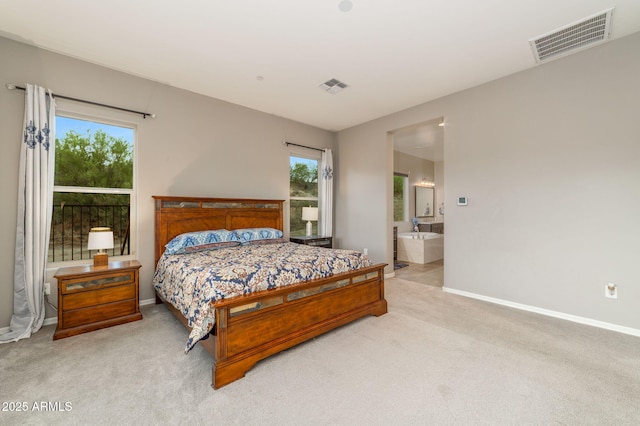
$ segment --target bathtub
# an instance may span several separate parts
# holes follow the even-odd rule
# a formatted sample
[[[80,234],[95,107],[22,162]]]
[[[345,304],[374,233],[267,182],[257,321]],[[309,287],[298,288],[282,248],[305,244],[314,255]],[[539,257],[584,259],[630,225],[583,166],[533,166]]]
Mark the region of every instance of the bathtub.
[[[428,232],[404,232],[398,233],[397,246],[397,255],[398,261],[402,261],[421,264],[424,264],[444,259],[444,234]]]

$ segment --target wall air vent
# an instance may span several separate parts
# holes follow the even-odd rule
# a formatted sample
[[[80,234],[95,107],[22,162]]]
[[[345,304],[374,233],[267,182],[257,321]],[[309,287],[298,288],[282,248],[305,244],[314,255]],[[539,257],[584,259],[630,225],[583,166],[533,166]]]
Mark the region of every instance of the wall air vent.
[[[561,56],[567,55],[603,42],[610,38],[611,30],[612,8],[557,30],[529,40],[536,62],[539,63]]]
[[[328,92],[329,93],[334,94],[339,92],[348,87],[346,84],[336,79],[331,79],[319,85],[320,88]]]

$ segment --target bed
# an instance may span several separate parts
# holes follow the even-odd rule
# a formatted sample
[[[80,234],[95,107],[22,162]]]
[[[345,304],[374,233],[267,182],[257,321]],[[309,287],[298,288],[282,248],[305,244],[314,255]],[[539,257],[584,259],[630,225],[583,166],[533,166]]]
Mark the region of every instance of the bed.
[[[210,305],[212,328],[208,335],[197,341],[212,355],[212,387],[217,389],[243,377],[258,361],[305,341],[365,316],[372,315],[379,316],[387,313],[387,303],[384,297],[384,264],[375,264],[350,271],[279,287],[262,290],[214,301]],[[154,196],[155,204],[155,259],[157,268],[168,243],[181,234],[199,231],[220,229],[235,230],[251,228],[271,228],[283,231],[283,200]],[[194,329],[181,311],[167,300],[167,296],[156,290],[156,303],[163,303],[191,333]],[[294,243],[282,243],[283,248]]]

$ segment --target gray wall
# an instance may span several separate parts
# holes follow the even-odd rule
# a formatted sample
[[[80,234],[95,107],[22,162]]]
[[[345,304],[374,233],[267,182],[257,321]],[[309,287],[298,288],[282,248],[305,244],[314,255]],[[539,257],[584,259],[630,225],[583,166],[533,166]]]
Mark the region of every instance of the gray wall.
[[[2,182],[0,221],[2,239],[0,243],[0,328],[7,327],[12,313],[16,210],[19,153],[24,109],[24,92],[6,90],[4,83],[26,84],[31,83],[47,87],[60,94],[155,113],[158,118],[145,120],[138,116],[58,99],[58,110],[79,113],[116,120],[137,126],[137,195],[138,208],[134,234],[138,244],[134,256],[141,261],[141,300],[153,298],[151,280],[154,267],[153,238],[153,195],[225,196],[288,199],[289,183],[289,149],[280,144],[283,139],[319,148],[334,148],[335,137],[333,133],[119,72],[8,40],[0,37],[0,139],[3,149],[0,159],[0,170]],[[56,301],[55,284],[53,280],[51,301]],[[55,317],[56,313],[47,307],[47,318]],[[53,276],[55,267],[48,272]]]
[[[445,243],[445,286],[451,289],[629,328],[640,331],[640,278],[638,268],[640,225],[640,55],[640,32],[475,88],[472,88],[338,133],[338,150],[340,157],[336,231],[344,245],[366,245],[377,260],[392,264],[391,149],[388,131],[444,116],[446,121],[444,169],[446,222]],[[618,300],[604,298],[604,287],[609,281],[619,285]],[[469,205],[461,208],[454,203],[457,196],[469,196]]]

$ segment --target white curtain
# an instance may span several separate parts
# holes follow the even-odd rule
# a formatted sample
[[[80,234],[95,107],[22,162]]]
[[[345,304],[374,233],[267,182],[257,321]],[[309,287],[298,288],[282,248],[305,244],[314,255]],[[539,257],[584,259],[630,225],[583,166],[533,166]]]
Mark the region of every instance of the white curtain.
[[[16,341],[30,336],[41,328],[44,320],[45,308],[43,288],[45,279],[48,245],[51,224],[55,139],[55,102],[51,93],[47,94],[44,88],[28,84],[26,88],[24,121],[19,170],[18,202],[14,278],[14,309],[9,332],[0,336],[0,343]]]
[[[319,185],[319,205],[320,209],[319,228],[319,234],[322,236],[332,236],[333,226],[332,227],[333,207],[333,175],[334,171],[333,166],[332,151],[329,149],[324,149],[321,159],[321,181]]]

